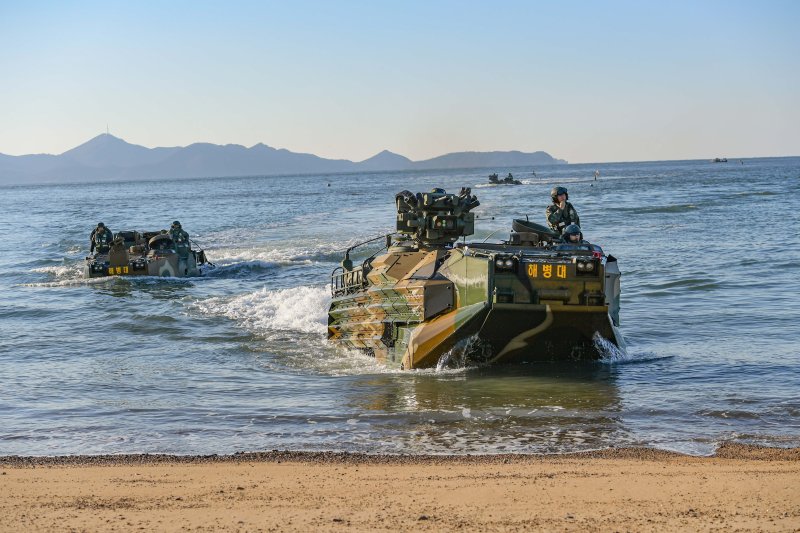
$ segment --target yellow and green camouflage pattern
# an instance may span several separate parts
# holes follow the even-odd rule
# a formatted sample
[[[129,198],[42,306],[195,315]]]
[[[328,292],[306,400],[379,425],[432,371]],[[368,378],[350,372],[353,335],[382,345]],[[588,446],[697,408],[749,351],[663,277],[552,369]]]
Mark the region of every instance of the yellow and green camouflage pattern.
[[[523,223],[525,233],[518,233],[503,244],[458,243],[454,245],[403,240],[388,247],[386,253],[353,268],[351,263],[333,274],[332,297],[328,318],[328,339],[338,345],[363,351],[388,364],[410,369],[435,367],[456,344],[471,338],[477,339],[480,350],[478,364],[520,363],[545,360],[595,359],[601,356],[596,340],[603,339],[617,346],[623,344],[619,330],[619,272],[615,258],[605,255],[598,246],[586,243],[565,245],[548,233],[532,231]],[[402,223],[414,218],[424,219],[426,212],[404,215]]]
[[[441,356],[461,340],[476,334],[493,348],[492,356],[486,363],[524,362],[534,360],[595,358],[594,339],[597,334],[618,345],[618,336],[609,314],[609,306],[605,294],[606,279],[604,262],[592,257],[592,262],[597,270],[593,275],[579,275],[574,258],[545,259],[520,255],[514,272],[498,272],[495,267],[497,257],[507,257],[497,251],[473,247],[467,251],[462,247],[449,250],[389,252],[373,261],[362,287],[349,294],[334,294],[329,312],[328,337],[333,343],[366,351],[380,360],[406,369],[435,367]],[[441,263],[434,273],[430,265]]]

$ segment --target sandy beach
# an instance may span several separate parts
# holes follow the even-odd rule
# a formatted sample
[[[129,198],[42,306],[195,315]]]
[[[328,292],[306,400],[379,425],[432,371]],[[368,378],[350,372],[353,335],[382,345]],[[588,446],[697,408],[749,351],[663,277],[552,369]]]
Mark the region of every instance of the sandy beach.
[[[349,454],[278,452],[201,457],[144,455],[38,458],[0,457],[0,531],[131,530],[331,531],[418,530],[510,531],[521,530],[599,530],[603,531],[726,530],[796,531],[800,526],[800,450],[760,448],[730,445],[721,447],[714,457],[692,457],[646,449],[625,449],[558,456],[370,456]]]

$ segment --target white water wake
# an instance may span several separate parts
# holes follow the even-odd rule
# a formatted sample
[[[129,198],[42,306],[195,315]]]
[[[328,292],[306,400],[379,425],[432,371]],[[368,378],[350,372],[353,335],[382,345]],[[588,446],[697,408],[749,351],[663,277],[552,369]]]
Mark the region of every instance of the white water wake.
[[[203,314],[228,318],[256,334],[268,336],[277,332],[297,332],[321,336],[326,332],[327,322],[327,311],[330,300],[330,294],[327,287],[302,287],[274,290],[263,288],[254,292],[233,297],[215,297],[192,303],[191,307]]]

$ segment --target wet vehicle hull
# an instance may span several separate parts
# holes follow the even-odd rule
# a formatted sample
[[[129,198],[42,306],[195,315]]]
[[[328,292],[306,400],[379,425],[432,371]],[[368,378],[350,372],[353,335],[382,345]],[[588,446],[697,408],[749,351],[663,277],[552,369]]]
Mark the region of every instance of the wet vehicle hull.
[[[581,256],[597,269],[590,273],[578,273],[576,257],[534,247],[487,247],[475,249],[388,254],[372,264],[364,279],[355,281],[353,291],[335,290],[329,313],[328,336],[335,344],[361,350],[388,364],[408,369],[442,366],[455,354],[476,364],[513,364],[540,361],[592,360],[600,358],[608,345],[621,346],[623,342],[615,323],[618,310],[619,277],[615,259],[610,262],[592,252]],[[500,258],[513,258],[513,266],[505,271],[495,267]]]
[[[132,258],[127,264],[111,265],[106,254],[100,254],[87,258],[84,267],[84,278],[96,278],[112,276],[124,276],[129,277],[142,276],[165,277],[193,277],[203,275],[199,267],[194,253],[190,252],[188,256],[181,257],[177,254],[171,254],[155,257],[142,257]]]

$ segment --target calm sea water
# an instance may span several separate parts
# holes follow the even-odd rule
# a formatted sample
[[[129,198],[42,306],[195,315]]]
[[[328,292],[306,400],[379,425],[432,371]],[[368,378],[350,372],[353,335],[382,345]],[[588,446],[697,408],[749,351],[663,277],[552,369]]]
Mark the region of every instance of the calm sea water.
[[[0,190],[0,456],[159,452],[183,454],[282,449],[420,453],[561,452],[638,444],[699,454],[710,453],[721,440],[783,446],[800,446],[800,157],[715,164],[703,161],[558,166],[512,170],[524,186],[484,186],[488,170],[219,179],[8,187]],[[477,240],[507,235],[512,218],[527,214],[541,222],[551,186],[567,185],[588,239],[618,257],[623,274],[622,327],[629,351],[609,361],[572,366],[532,365],[510,368],[404,372],[388,370],[362,355],[335,350],[325,342],[329,274],[346,246],[391,230],[394,221],[393,196],[397,191],[472,186],[480,198]],[[81,279],[90,230],[101,219],[114,230],[166,228],[177,217],[218,266],[198,280]]]

